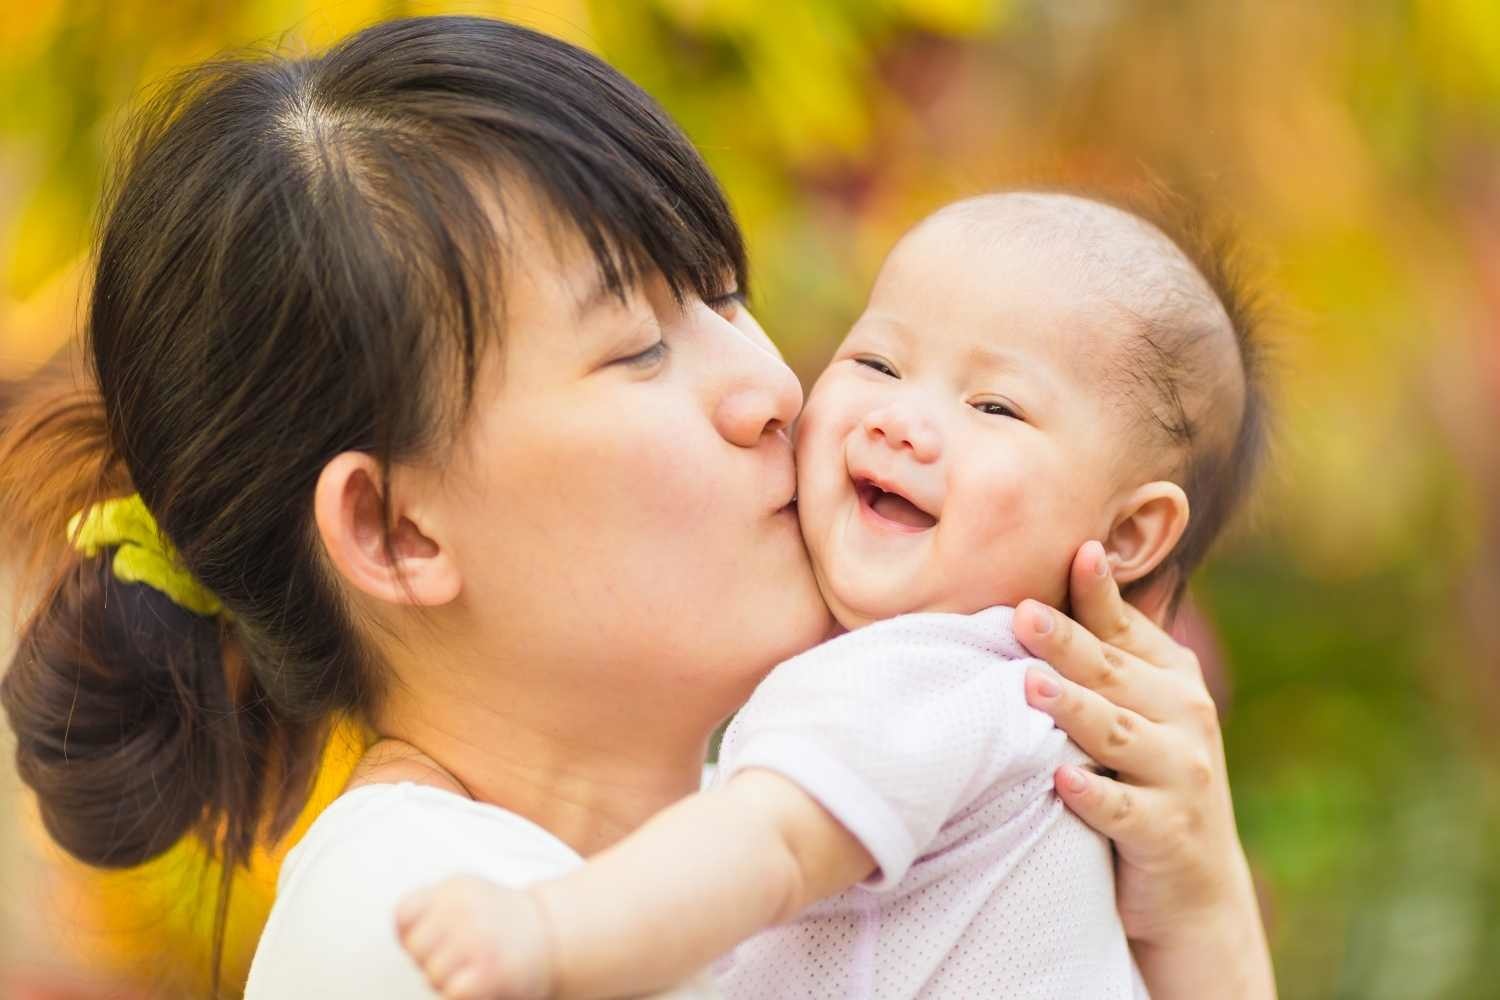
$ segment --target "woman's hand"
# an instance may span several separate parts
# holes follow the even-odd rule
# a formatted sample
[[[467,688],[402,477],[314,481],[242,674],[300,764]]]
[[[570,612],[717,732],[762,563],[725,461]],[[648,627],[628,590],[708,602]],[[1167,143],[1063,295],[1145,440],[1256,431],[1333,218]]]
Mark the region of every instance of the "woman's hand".
[[[1035,655],[1051,664],[1061,678],[1033,669],[1026,679],[1028,702],[1051,715],[1082,749],[1117,775],[1113,778],[1075,767],[1061,767],[1053,779],[1063,801],[1088,824],[1111,838],[1116,844],[1118,907],[1152,997],[1275,997],[1275,984],[1252,880],[1235,825],[1217,713],[1195,656],[1119,595],[1102,545],[1089,541],[1078,551],[1071,570],[1070,597],[1077,622],[1035,601],[1022,602],[1015,619],[1017,637]]]

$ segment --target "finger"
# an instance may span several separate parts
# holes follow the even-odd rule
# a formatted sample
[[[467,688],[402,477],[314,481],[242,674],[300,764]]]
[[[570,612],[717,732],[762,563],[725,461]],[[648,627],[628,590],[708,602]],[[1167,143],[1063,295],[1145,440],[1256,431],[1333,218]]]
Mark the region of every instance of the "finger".
[[[472,967],[465,967],[456,971],[446,984],[443,993],[445,1000],[480,1000],[484,997],[492,995],[491,991],[485,989],[485,984],[479,971]]]
[[[422,916],[399,933],[401,944],[410,955],[425,969],[427,962],[443,942],[446,934],[446,926],[443,921],[434,919],[430,913]]]
[[[1090,688],[1122,706],[1159,722],[1174,714],[1174,706],[1182,700],[1182,693],[1171,688],[1172,673],[1158,669],[1134,656],[1102,643],[1090,632],[1066,616],[1038,602],[1027,600],[1017,609],[1013,621],[1016,636],[1028,650],[1066,678]]]
[[[1057,769],[1054,775],[1054,786],[1065,805],[1092,828],[1113,840],[1126,851],[1152,829],[1151,814],[1160,806],[1158,794],[1149,789],[1127,784],[1074,765],[1066,765]]]
[[[428,909],[435,893],[434,889],[429,888],[411,892],[402,897],[397,906],[395,914],[398,934],[403,937],[408,929],[414,925]]]
[[[1185,714],[1184,703],[1189,700],[1182,678],[1171,672],[1158,669],[1112,647],[1099,643],[1072,621],[1054,627],[1077,629],[1082,635],[1076,640],[1065,644],[1065,650],[1045,658],[1052,671],[1088,688],[1119,706],[1133,711],[1153,721],[1160,722],[1175,719]],[[1038,666],[1028,672],[1027,683],[1028,698],[1038,692],[1033,685],[1044,685],[1049,672]],[[1034,707],[1042,707],[1033,700]]]
[[[1072,612],[1077,622],[1103,642],[1135,656],[1149,664],[1175,670],[1197,672],[1197,658],[1139,609],[1124,600],[1114,577],[1103,545],[1096,540],[1083,544],[1075,556],[1070,573],[1070,599]]]
[[[439,943],[428,959],[422,965],[423,971],[432,986],[442,993],[445,997],[450,995],[449,990],[452,980],[461,970],[469,965],[471,960],[470,951],[449,941]]]
[[[1130,626],[1126,611],[1128,606],[1121,596],[1103,545],[1094,539],[1084,543],[1076,553],[1070,569],[1069,598],[1072,613],[1076,620],[1105,643],[1116,643],[1128,635]]]
[[[1164,783],[1174,776],[1172,754],[1167,752],[1169,740],[1164,727],[1127,708],[1119,706],[1087,688],[1060,677],[1048,678],[1043,671],[1031,671],[1027,679],[1027,695],[1029,703],[1052,716],[1057,725],[1085,752],[1107,767],[1150,784]]]
[[[1038,601],[1028,599],[1020,602],[1013,617],[1013,626],[1017,638],[1029,652],[1065,673],[1077,668],[1079,663],[1098,659],[1100,642],[1093,635],[1063,614]]]

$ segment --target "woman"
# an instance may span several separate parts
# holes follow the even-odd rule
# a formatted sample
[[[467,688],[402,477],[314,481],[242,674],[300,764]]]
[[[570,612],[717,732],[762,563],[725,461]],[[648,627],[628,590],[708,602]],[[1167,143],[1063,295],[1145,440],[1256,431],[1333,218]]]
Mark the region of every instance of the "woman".
[[[554,873],[611,843],[697,784],[709,736],[773,664],[819,640],[830,629],[797,531],[788,426],[801,406],[801,389],[745,306],[746,268],[740,235],[714,180],[687,140],[648,97],[597,59],[553,39],[483,18],[425,18],[379,24],[312,60],[218,62],[188,71],[142,116],[103,226],[87,332],[100,398],[80,397],[16,428],[0,459],[6,481],[32,484],[19,521],[57,568],[4,682],[4,702],[20,742],[19,764],[54,838],[91,864],[134,865],[196,830],[235,863],[294,816],[331,719],[352,712],[380,734],[350,785],[289,857],[248,987],[248,996],[425,996],[394,938],[390,908],[404,889],[464,869],[511,881]],[[1076,683],[1032,679],[1032,696],[1120,779],[1060,772],[1063,798],[1120,846],[1120,905],[1155,996],[1269,995],[1273,989],[1244,858],[1236,838],[1214,714],[1191,656],[1130,608],[1084,555],[1074,569],[1074,622],[1033,604],[1018,619],[1022,639]],[[151,546],[153,522],[175,545],[141,557],[169,568],[121,573],[121,555]]]

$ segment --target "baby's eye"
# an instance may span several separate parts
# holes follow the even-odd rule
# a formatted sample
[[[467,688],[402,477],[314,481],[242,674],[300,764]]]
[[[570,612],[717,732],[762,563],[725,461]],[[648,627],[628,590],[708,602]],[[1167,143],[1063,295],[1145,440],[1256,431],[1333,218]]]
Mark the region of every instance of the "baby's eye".
[[[1024,419],[1019,413],[1009,405],[1003,402],[994,400],[981,400],[972,404],[979,412],[1020,420]]]
[[[857,363],[872,369],[884,375],[895,378],[900,376],[885,362],[877,358],[871,357],[855,357],[853,360]]]

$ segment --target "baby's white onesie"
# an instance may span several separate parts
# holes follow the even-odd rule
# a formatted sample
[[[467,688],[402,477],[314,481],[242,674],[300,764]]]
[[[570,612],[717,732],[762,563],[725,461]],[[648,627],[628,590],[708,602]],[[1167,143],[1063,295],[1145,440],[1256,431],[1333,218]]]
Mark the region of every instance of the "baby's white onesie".
[[[1065,808],[1053,790],[1053,772],[1062,763],[1088,763],[1088,757],[1024,698],[1026,667],[1038,665],[1015,640],[1010,608],[994,608],[971,615],[916,613],[868,625],[778,665],[728,728],[721,750],[718,781],[748,767],[770,768],[801,786],[851,831],[873,855],[879,869],[864,883],[813,906],[794,921],[751,938],[715,969],[728,1000],[759,998],[1144,998],[1115,904],[1110,844]]]

